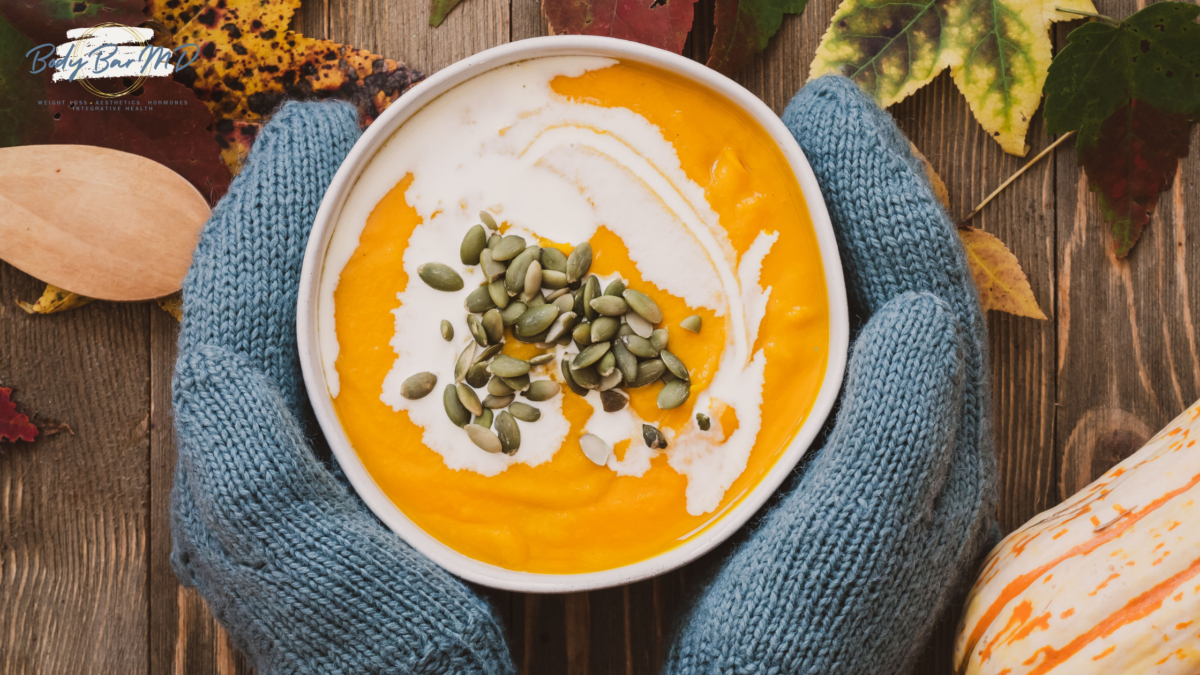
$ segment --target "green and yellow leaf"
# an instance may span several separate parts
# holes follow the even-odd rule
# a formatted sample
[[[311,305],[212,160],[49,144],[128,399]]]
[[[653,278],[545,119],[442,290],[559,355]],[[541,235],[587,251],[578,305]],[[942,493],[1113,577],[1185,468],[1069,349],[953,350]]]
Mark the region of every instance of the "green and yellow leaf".
[[[1039,307],[1026,276],[1017,259],[998,238],[980,229],[967,228],[958,230],[967,256],[968,263],[984,310],[995,310],[1030,318],[1045,320],[1046,316]]]
[[[32,303],[16,300],[16,304],[28,314],[49,314],[74,309],[90,303],[94,300],[52,285],[48,284],[46,289],[36,302]]]

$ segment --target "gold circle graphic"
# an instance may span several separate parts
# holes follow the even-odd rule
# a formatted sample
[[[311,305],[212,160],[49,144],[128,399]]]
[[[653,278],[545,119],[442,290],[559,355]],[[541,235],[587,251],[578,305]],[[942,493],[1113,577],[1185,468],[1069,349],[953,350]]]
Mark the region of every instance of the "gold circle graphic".
[[[118,92],[112,93],[102,91],[89,82],[86,78],[79,80],[79,84],[92,94],[104,98],[117,98],[125,96],[141,87],[149,78],[141,74],[132,85]],[[72,50],[68,55],[68,59],[72,57],[79,42],[93,35],[98,29],[110,27],[122,28],[131,33],[136,43],[144,48],[147,44],[133,28],[122,24],[112,23],[101,23],[88,29],[72,46]]]

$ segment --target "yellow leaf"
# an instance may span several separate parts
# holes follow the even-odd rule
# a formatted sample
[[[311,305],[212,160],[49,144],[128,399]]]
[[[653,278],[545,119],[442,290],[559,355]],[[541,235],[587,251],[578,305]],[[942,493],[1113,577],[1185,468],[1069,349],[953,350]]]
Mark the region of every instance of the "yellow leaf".
[[[19,300],[15,301],[17,305],[27,313],[32,314],[49,314],[73,309],[91,303],[93,299],[73,293],[52,285],[48,284],[40,298],[33,304]]]
[[[1046,316],[1039,308],[1025,273],[1016,258],[998,238],[982,230],[971,228],[957,230],[967,255],[968,263],[984,310],[995,310],[1026,317],[1045,320]]]
[[[932,189],[935,196],[948,213],[950,209],[950,203],[947,186],[943,180],[923,153],[910,141],[910,147],[915,157],[921,161],[924,166],[926,172],[927,178],[931,184]]]
[[[156,299],[157,304],[165,311],[170,314],[178,321],[182,320],[183,301],[182,300],[182,290],[170,295],[162,297]]]
[[[1029,150],[1025,140],[1029,122],[1040,101],[1051,58],[1050,26],[1053,22],[1080,18],[1055,8],[1096,13],[1091,0],[844,0],[834,15],[810,68],[810,79],[830,73],[843,73],[860,85],[883,108],[902,100],[948,68],[981,126],[1009,153],[1023,157]]]

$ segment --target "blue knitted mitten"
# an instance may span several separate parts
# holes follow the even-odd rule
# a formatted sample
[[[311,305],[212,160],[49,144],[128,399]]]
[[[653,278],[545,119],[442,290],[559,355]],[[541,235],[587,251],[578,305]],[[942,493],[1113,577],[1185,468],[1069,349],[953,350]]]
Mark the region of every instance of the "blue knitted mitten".
[[[853,306],[870,319],[855,344],[835,429],[794,489],[763,517],[756,530],[732,555],[699,600],[673,648],[668,673],[899,673],[911,667],[943,610],[991,542],[996,496],[984,321],[955,228],[934,197],[922,167],[893,121],[845,77],[823,77],[805,86],[788,107],[783,118],[811,162],[833,221]]]
[[[513,673],[500,623],[486,604],[456,579],[406,545],[383,526],[313,455],[299,423],[305,393],[300,379],[294,326],[298,278],[308,234],[328,183],[359,135],[356,110],[345,103],[287,104],[262,131],[247,164],[207,223],[184,287],[185,305],[173,394],[179,450],[172,506],[173,566],[184,584],[197,586],[214,613],[262,673]]]

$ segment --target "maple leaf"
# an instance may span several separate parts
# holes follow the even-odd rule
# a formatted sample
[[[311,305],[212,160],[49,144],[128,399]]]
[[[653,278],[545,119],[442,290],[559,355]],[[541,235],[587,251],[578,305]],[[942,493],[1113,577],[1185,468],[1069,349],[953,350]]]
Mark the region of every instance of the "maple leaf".
[[[11,401],[12,388],[0,387],[0,441],[9,441],[13,442],[20,440],[31,442],[37,437],[38,431],[37,427],[29,422],[28,416],[17,412],[16,404]]]
[[[978,291],[983,310],[995,310],[1031,318],[1045,320],[1046,316],[1040,309],[1034,296],[1026,275],[1022,269],[1018,260],[998,238],[980,229],[967,228],[957,230],[967,255],[968,265]]]
[[[707,66],[728,75],[733,74],[750,62],[754,55],[765,49],[769,40],[780,28],[785,13],[799,14],[803,12],[808,0],[716,0],[714,15],[715,30]]]
[[[845,73],[885,108],[904,99],[947,68],[981,126],[1009,153],[1023,157],[1028,151],[1025,138],[1029,122],[1040,101],[1051,58],[1051,44],[1048,32],[1052,22],[1080,18],[1056,9],[1095,12],[1091,0],[844,0],[834,15],[810,68],[810,79],[829,73]]]
[[[1115,25],[1102,21],[1086,24],[1068,34],[1068,44],[1052,62],[1046,84],[1045,126],[1050,134],[1078,130],[1076,150],[1092,191],[1098,192],[1105,219],[1112,223],[1117,257],[1125,257],[1137,242],[1157,203],[1158,194],[1173,183],[1179,159],[1188,154],[1188,117],[1200,113],[1200,24],[1195,23],[1200,7],[1191,4],[1168,2],[1153,4]]]
[[[694,0],[542,0],[542,10],[552,34],[566,34],[608,36],[637,42],[681,54],[694,18]]]

